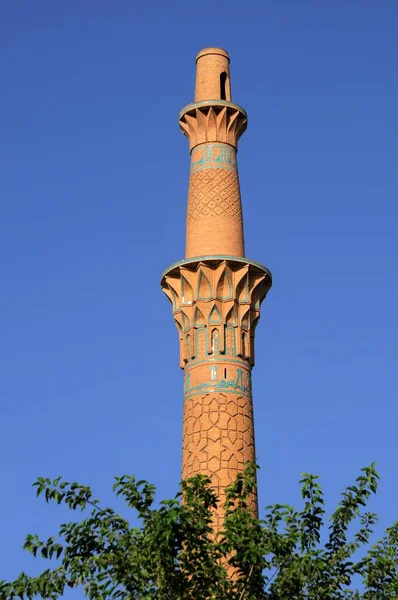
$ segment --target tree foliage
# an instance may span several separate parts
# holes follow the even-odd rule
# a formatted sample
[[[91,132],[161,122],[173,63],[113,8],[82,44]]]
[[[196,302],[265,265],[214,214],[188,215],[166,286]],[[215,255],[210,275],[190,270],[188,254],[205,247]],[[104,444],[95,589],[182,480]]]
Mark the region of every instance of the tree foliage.
[[[300,482],[303,506],[299,511],[288,505],[277,504],[267,507],[264,519],[257,519],[247,507],[256,482],[256,466],[250,465],[227,490],[223,530],[216,535],[213,530],[212,512],[219,503],[207,477],[197,476],[182,483],[176,498],[155,504],[155,486],[130,476],[117,477],[113,489],[135,513],[139,526],[132,526],[111,508],[102,508],[89,487],[57,479],[39,478],[34,485],[38,496],[44,496],[46,501],[67,505],[72,511],[84,511],[84,519],[62,524],[57,537],[42,540],[36,535],[28,535],[24,547],[32,554],[52,561],[51,567],[35,578],[22,573],[14,582],[0,582],[0,598],[4,600],[41,598],[51,600],[61,597],[67,588],[82,588],[89,600],[207,600],[320,600],[345,598],[371,600],[398,599],[398,522],[388,529],[379,543],[370,546],[370,538],[377,515],[366,511],[367,500],[376,492],[379,477],[373,464],[362,470],[355,484],[345,490],[337,507],[326,523],[323,492],[316,476],[304,473]],[[360,592],[353,588],[359,577]]]

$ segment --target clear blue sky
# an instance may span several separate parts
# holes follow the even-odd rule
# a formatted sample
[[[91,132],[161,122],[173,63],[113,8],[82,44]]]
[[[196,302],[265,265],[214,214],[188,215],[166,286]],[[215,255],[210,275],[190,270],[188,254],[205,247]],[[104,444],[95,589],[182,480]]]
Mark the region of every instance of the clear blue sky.
[[[179,110],[193,99],[196,52],[204,46],[219,45],[231,54],[233,100],[249,111],[249,129],[240,142],[239,162],[248,256],[269,266],[275,283],[264,305],[256,342],[257,362],[253,376],[261,506],[277,501],[299,503],[298,479],[302,470],[320,474],[331,504],[364,466],[375,460],[383,478],[373,509],[381,512],[378,534],[397,517],[397,305],[397,203],[398,5],[396,0],[281,1],[209,3],[106,1],[0,0],[0,134],[1,370],[1,516],[0,577],[13,578],[22,568],[32,573],[39,567],[21,548],[26,532],[50,535],[69,514],[36,500],[30,486],[37,476],[63,476],[91,484],[105,504],[112,501],[112,475],[132,472],[158,484],[160,498],[174,495],[179,480],[182,419],[182,374],[179,369],[177,336],[168,302],[158,286],[162,269],[183,257],[189,158],[187,142],[176,124]]]

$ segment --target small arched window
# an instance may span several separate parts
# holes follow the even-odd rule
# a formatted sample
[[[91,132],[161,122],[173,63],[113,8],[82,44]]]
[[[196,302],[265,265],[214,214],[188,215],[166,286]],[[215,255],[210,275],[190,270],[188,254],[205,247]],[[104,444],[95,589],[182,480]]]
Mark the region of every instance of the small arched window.
[[[220,75],[220,96],[221,100],[225,100],[227,99],[226,94],[226,86],[228,75],[226,72],[222,72]]]
[[[247,352],[247,337],[246,333],[243,333],[242,336],[242,355],[244,358],[247,357],[246,350]]]
[[[212,330],[211,339],[211,353],[212,355],[219,354],[219,344],[220,342],[219,337],[219,333],[217,329]]]

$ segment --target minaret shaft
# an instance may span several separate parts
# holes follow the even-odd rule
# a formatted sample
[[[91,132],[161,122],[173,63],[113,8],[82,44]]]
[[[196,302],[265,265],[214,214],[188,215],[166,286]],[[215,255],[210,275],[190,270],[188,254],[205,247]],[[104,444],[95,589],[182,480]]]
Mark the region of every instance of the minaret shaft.
[[[191,153],[191,161],[186,228],[186,258],[209,255],[244,256],[244,243],[242,210],[235,148],[225,143],[205,143],[195,146]]]
[[[184,372],[184,408],[182,474],[184,479],[199,473],[209,475],[222,503],[226,488],[244,468],[244,464],[255,459],[251,372],[254,361],[254,332],[260,316],[260,306],[271,285],[271,275],[263,265],[245,258],[242,209],[236,156],[238,139],[248,125],[245,111],[231,101],[229,56],[223,49],[207,48],[198,53],[195,101],[180,112],[180,127],[190,141],[191,158],[186,229],[186,258],[167,269],[162,278],[162,288],[171,301],[180,341],[180,365]],[[215,516],[216,528],[221,524],[223,510],[221,504]],[[255,512],[258,498],[253,494],[252,505]]]

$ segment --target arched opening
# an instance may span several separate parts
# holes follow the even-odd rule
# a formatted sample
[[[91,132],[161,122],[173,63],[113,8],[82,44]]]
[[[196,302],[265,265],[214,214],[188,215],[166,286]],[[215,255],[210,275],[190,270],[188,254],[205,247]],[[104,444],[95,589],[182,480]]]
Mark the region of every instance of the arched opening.
[[[247,358],[247,337],[246,333],[242,333],[242,352],[241,354],[243,358]]]
[[[227,100],[226,87],[228,75],[226,72],[222,72],[220,75],[220,96],[221,100]]]
[[[219,337],[219,333],[217,329],[213,329],[211,336],[211,355],[219,354],[220,350],[219,349],[220,342]]]

